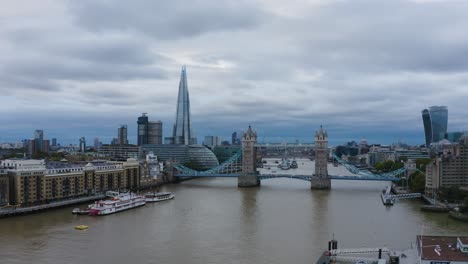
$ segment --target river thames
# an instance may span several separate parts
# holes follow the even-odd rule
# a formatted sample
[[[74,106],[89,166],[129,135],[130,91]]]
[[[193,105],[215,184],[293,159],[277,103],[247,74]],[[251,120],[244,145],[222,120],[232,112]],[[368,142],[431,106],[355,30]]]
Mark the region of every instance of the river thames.
[[[18,263],[217,263],[314,263],[327,246],[327,242],[334,235],[341,247],[374,247],[385,246],[396,249],[408,248],[424,227],[424,234],[443,235],[468,235],[468,225],[450,219],[447,214],[421,212],[419,207],[423,203],[419,200],[398,201],[393,207],[383,207],[379,194],[388,182],[332,181],[332,189],[328,191],[311,191],[309,182],[290,179],[275,179],[263,181],[260,188],[237,189],[237,180],[228,178],[209,179],[205,178],[165,186],[160,190],[174,192],[175,199],[138,208],[112,215],[100,217],[79,216],[70,214],[74,206],[31,215],[0,219],[0,263]],[[79,231],[73,227],[82,224],[89,225],[89,230]]]

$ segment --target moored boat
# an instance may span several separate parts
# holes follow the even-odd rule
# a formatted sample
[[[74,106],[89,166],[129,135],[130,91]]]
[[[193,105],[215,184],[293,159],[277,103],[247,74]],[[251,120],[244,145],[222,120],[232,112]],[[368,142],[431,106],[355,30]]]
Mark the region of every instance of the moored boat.
[[[175,197],[172,193],[168,192],[160,192],[156,193],[149,193],[145,194],[145,198],[146,202],[158,202],[172,199]]]
[[[121,193],[114,197],[110,200],[105,200],[96,202],[88,207],[89,209],[89,215],[96,216],[105,215],[114,213],[126,210],[145,205],[146,201],[144,196],[137,195],[133,193]]]
[[[72,212],[72,214],[83,215],[88,215],[89,213],[89,209],[86,209],[74,208]]]

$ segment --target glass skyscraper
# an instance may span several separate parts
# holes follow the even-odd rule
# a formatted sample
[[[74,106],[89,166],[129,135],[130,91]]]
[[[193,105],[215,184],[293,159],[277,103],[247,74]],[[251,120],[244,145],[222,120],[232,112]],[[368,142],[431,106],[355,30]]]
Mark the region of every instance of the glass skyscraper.
[[[187,80],[186,68],[185,65],[182,68],[180,81],[179,84],[179,90],[177,103],[176,114],[176,121],[174,125],[173,132],[173,136],[170,138],[166,138],[166,142],[172,144],[181,144],[185,145],[196,144],[196,139],[193,133],[191,125],[190,104],[188,89]]]
[[[425,138],[426,146],[429,146],[431,143],[438,142],[444,138],[447,132],[448,120],[448,110],[446,106],[433,106],[428,109],[424,109],[422,112],[422,116],[425,134]]]

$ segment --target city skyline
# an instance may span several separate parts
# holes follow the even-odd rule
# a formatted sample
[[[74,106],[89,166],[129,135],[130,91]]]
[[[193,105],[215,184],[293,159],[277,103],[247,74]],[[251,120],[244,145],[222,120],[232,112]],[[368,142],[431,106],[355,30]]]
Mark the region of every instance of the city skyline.
[[[97,137],[108,143],[114,136],[118,124],[128,124],[128,141],[136,143],[136,119],[143,111],[164,123],[164,137],[171,136],[180,66],[186,64],[190,71],[190,83],[192,124],[200,143],[205,135],[217,135],[227,139],[233,131],[240,131],[249,124],[255,126],[268,141],[313,141],[313,128],[323,124],[334,136],[331,145],[365,137],[370,142],[392,143],[400,140],[413,144],[425,144],[420,110],[429,105],[446,105],[450,110],[448,131],[467,131],[465,101],[468,95],[466,65],[463,59],[468,38],[464,32],[468,22],[463,11],[468,5],[464,3],[443,4],[439,1],[394,1],[390,3],[317,1],[292,3],[286,7],[275,1],[239,2],[230,9],[221,8],[224,4],[201,0],[195,8],[171,2],[138,1],[111,6],[103,1],[60,2],[51,0],[40,4],[32,2],[26,7],[20,3],[6,2],[0,16],[8,25],[0,30],[0,50],[5,66],[0,72],[0,105],[1,115],[0,142],[32,138],[32,130],[44,129],[48,138],[57,138],[59,142],[76,144],[81,136],[91,139]],[[169,10],[187,14],[182,21],[172,19]],[[126,17],[124,23],[115,17]],[[365,3],[365,8],[357,8]]]

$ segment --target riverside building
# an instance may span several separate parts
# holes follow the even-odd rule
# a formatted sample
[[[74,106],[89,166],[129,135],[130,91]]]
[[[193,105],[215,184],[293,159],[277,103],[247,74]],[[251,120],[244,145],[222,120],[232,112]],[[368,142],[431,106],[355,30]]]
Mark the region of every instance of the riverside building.
[[[449,148],[445,148],[443,153],[426,166],[426,180],[425,191],[427,195],[431,196],[432,194],[437,192],[440,187],[450,187],[455,186],[464,187],[468,187],[468,137],[462,137],[458,144],[454,144]]]
[[[42,204],[67,199],[76,198],[99,193],[103,193],[109,190],[128,189],[135,189],[139,187],[140,176],[138,160],[130,159],[125,162],[94,161],[86,164],[71,164],[67,163],[57,164],[47,164],[42,160],[26,160],[12,159],[0,161],[0,166],[3,173],[0,173],[0,197],[6,197],[2,202],[6,204],[24,206],[28,206]],[[8,177],[8,186],[5,188],[1,188],[1,181]]]

